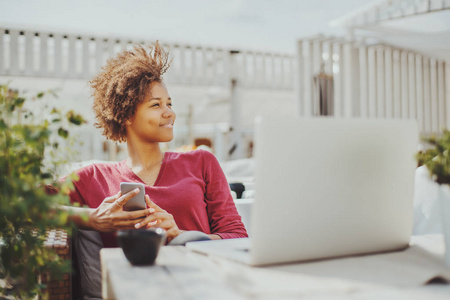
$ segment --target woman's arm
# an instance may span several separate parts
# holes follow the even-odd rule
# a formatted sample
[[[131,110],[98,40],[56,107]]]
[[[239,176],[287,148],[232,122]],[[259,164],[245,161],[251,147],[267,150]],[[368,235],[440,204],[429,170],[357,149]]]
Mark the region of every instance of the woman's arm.
[[[123,211],[121,207],[139,192],[138,188],[123,195],[120,192],[113,196],[105,198],[101,204],[96,208],[75,207],[67,206],[60,206],[59,209],[69,213],[69,220],[73,222],[78,227],[82,229],[93,230],[104,232],[109,232],[121,229],[129,229],[136,228],[136,226],[143,218],[156,211],[152,208],[136,211]]]

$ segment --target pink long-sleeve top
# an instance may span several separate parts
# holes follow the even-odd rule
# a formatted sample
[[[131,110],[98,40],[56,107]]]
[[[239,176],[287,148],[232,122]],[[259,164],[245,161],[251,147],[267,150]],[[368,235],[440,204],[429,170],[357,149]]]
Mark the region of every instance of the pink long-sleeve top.
[[[181,230],[194,230],[201,231],[207,234],[218,234],[222,239],[248,237],[247,232],[237,211],[231,195],[229,186],[225,176],[215,156],[207,151],[201,149],[185,153],[165,152],[164,157],[159,174],[153,186],[145,185],[145,192],[151,200],[163,209],[172,214],[176,223]],[[117,194],[120,189],[120,182],[137,182],[144,183],[130,168],[125,161],[114,163],[99,163],[90,165],[76,171],[79,177],[78,181],[74,182],[75,189],[70,195],[71,201],[94,208],[98,207],[105,198]],[[117,243],[113,233],[101,233],[102,239],[105,247],[116,247]]]

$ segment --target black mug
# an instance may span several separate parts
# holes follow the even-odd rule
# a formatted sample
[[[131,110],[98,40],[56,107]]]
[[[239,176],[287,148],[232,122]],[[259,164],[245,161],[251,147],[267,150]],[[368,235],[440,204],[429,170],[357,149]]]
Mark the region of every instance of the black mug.
[[[117,233],[118,244],[122,249],[129,262],[134,265],[146,265],[153,264],[158,254],[160,248],[165,242],[166,238],[166,234],[164,230],[160,228],[150,228],[148,229],[139,229],[119,230]]]

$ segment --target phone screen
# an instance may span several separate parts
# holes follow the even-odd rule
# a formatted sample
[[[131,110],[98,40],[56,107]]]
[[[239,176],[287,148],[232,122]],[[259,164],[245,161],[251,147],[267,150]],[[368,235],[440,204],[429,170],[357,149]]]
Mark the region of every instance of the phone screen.
[[[129,211],[142,210],[146,208],[145,197],[145,188],[143,184],[142,183],[128,182],[121,182],[120,187],[122,195],[123,195],[135,189],[135,188],[139,188],[139,193],[128,201],[128,202],[123,205],[123,210],[125,211]]]

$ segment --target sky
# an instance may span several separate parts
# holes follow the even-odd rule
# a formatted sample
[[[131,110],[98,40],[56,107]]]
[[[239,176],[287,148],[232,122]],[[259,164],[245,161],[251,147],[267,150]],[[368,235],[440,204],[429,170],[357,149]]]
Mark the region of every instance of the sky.
[[[329,22],[361,7],[375,0],[126,0],[0,0],[0,27],[10,27],[70,33],[125,37],[183,43],[240,48],[240,49],[291,52],[295,51],[295,40],[321,33],[338,34],[342,33],[341,29],[328,27]]]

